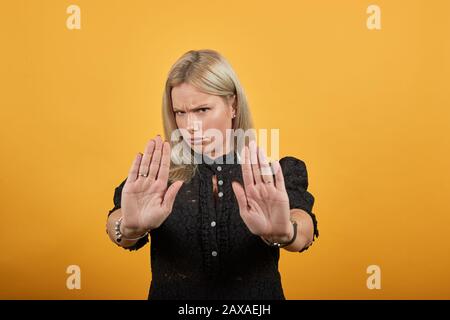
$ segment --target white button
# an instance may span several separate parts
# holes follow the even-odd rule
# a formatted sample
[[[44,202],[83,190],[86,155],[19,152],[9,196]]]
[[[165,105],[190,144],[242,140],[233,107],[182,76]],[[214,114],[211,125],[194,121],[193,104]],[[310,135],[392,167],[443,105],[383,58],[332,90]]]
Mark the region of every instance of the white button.
[[[213,257],[217,256],[217,252],[216,251],[212,251],[212,256],[215,256]]]
[[[224,196],[223,195],[223,192],[219,192],[218,195],[220,197]]]
[[[223,185],[223,181],[221,180],[219,180],[218,183],[219,185]]]
[[[218,171],[221,171],[222,169],[221,165],[220,167],[219,165],[217,168]]]
[[[214,221],[211,222],[211,227],[215,227],[216,226],[216,222]]]

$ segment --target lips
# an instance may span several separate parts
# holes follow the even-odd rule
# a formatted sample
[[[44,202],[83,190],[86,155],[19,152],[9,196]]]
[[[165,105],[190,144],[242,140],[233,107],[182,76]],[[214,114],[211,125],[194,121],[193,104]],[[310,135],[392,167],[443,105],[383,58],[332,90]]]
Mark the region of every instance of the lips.
[[[209,142],[209,138],[205,137],[203,138],[194,138],[196,139],[191,138],[190,140],[191,144],[203,144]]]
[[[204,140],[202,139],[191,139],[190,142],[191,140],[191,144],[200,144],[204,143]]]

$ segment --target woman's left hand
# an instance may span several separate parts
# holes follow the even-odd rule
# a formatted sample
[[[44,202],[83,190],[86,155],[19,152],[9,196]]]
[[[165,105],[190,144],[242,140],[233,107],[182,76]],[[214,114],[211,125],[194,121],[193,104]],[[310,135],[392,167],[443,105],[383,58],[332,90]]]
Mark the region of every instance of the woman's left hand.
[[[244,146],[244,160],[241,165],[242,169],[244,189],[239,182],[233,181],[232,187],[238,202],[241,216],[248,229],[254,234],[278,242],[287,242],[292,238],[293,229],[290,220],[290,214],[289,199],[285,187],[284,179],[279,161],[274,161],[270,167],[264,151],[257,147],[254,141],[250,141],[250,148]],[[274,181],[273,174],[276,176]]]

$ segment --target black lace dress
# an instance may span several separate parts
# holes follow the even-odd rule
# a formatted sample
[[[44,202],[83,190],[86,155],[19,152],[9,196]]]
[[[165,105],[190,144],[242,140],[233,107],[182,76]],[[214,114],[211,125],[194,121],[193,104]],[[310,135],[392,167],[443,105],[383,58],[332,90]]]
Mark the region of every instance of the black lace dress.
[[[150,250],[152,278],[147,299],[192,299],[196,300],[217,299],[270,299],[274,300],[285,299],[278,267],[280,249],[268,246],[260,237],[251,233],[240,216],[238,205],[231,184],[233,180],[243,183],[241,166],[236,160],[236,153],[231,152],[208,163],[203,162],[197,166],[199,170],[189,182],[183,184],[176,197],[172,212],[160,227],[151,231]],[[311,215],[314,225],[314,236],[318,237],[317,221],[312,209],[315,198],[307,191],[308,183],[307,171],[304,162],[294,157],[283,157],[280,161],[291,208],[301,208]],[[114,190],[114,208],[109,211],[109,215],[121,206],[121,195],[126,179]],[[132,247],[126,250],[138,250],[149,241],[148,236],[141,239]],[[212,178],[215,174],[217,179],[218,194],[214,196]]]

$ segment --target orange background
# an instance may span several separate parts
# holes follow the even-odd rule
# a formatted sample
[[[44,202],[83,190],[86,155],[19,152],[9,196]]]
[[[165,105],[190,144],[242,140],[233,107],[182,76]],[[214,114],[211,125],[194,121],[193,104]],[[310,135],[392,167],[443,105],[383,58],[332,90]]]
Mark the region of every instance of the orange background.
[[[450,151],[450,89],[450,1],[376,1],[381,9],[381,30],[368,30],[366,25],[368,1],[175,1],[2,1],[0,13],[1,53],[0,62],[1,148],[0,169],[1,212],[0,299],[146,299],[151,278],[148,245],[137,252],[130,252],[114,246],[105,233],[106,214],[111,207],[114,188],[125,178],[136,153],[143,150],[148,139],[162,132],[161,107],[163,87],[169,69],[179,56],[191,49],[211,48],[221,52],[232,64],[245,89],[257,128],[279,128],[281,141],[280,156],[291,155],[306,161],[310,181],[309,191],[317,198],[314,208],[319,224],[320,237],[309,250],[301,254],[283,251],[279,266],[287,299],[450,299],[450,203]],[[66,7],[76,3],[81,9],[81,30],[66,29]],[[373,263],[381,267],[381,290],[368,290],[366,268]],[[81,267],[81,290],[68,290],[66,269],[71,263]]]

